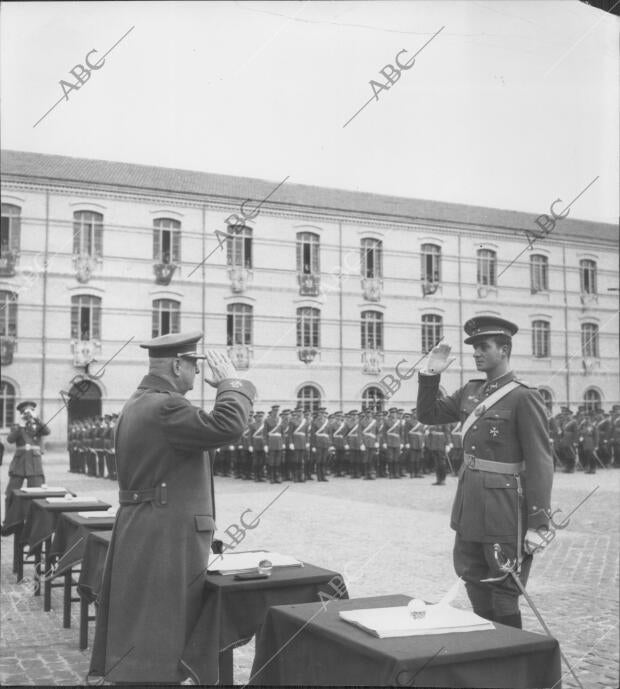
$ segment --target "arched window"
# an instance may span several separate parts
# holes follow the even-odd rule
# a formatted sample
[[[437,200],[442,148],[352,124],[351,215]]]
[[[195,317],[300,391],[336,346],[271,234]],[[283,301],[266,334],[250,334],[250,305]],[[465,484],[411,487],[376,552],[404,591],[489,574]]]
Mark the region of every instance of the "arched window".
[[[581,292],[585,294],[597,294],[597,266],[595,260],[584,259],[579,261],[580,269],[580,278]]]
[[[363,350],[369,349],[378,350],[383,350],[383,313],[375,311],[363,311],[361,314],[361,346]]]
[[[181,259],[181,224],[178,220],[167,218],[159,218],[154,221],[153,238],[153,261],[159,263],[168,264],[173,263],[178,264]]]
[[[15,414],[16,395],[14,386],[7,381],[3,381],[0,385],[0,424],[3,429],[14,424]]]
[[[372,238],[364,238],[361,242],[361,275],[365,278],[383,278],[382,267],[382,241]]]
[[[530,258],[531,291],[533,293],[544,291],[548,291],[548,259],[546,256],[538,254],[533,254]]]
[[[321,405],[321,395],[319,389],[312,385],[304,385],[299,391],[297,397],[298,406],[302,407],[304,409],[309,409],[315,412]]]
[[[308,307],[301,307],[297,309],[297,347],[309,348],[320,348],[320,313],[319,309]]]
[[[477,285],[496,286],[497,266],[497,259],[495,251],[488,249],[481,249],[477,251]]]
[[[234,303],[227,306],[227,346],[242,345],[252,345],[253,317],[253,307],[249,305],[241,303]]]
[[[585,358],[599,358],[599,329],[597,324],[593,323],[583,323],[581,326],[581,334],[582,356]]]
[[[441,247],[434,244],[423,244],[421,248],[421,278],[424,283],[433,284],[438,284],[441,280]]]
[[[0,293],[0,336],[5,337],[9,337],[15,339],[17,336],[17,303],[18,295],[14,292],[3,289]]]
[[[228,234],[231,235],[227,240],[227,264],[230,266],[240,267],[248,269],[252,269],[252,228],[241,224],[228,225]]]
[[[18,206],[2,203],[1,208],[0,243],[0,255],[2,260],[6,259],[7,255],[10,251],[19,251],[20,247],[21,210]]]
[[[297,272],[303,274],[316,274],[320,272],[320,259],[319,255],[320,239],[318,234],[307,232],[302,232],[297,234]]]
[[[602,401],[599,391],[593,388],[590,388],[585,391],[584,396],[584,401],[587,412],[588,411],[600,410]]]
[[[71,297],[71,338],[75,340],[101,340],[101,298],[89,295],[77,295]]]
[[[180,302],[169,299],[157,299],[153,300],[152,323],[152,338],[171,333],[180,333]]]
[[[553,411],[553,395],[551,391],[547,388],[538,388],[538,392],[539,392],[543,400],[545,406],[550,413],[554,412]]]
[[[73,254],[79,254],[102,258],[102,252],[103,214],[91,211],[74,211],[73,236]]]
[[[548,321],[541,320],[537,320],[532,322],[532,353],[534,357],[540,358],[549,357],[550,355],[550,325]]]
[[[382,412],[384,408],[385,400],[384,394],[380,388],[374,386],[370,386],[363,391],[362,396],[362,405],[375,412]]]
[[[423,314],[422,319],[421,335],[422,337],[422,352],[425,354],[429,353],[438,342],[443,335],[443,321],[441,316],[433,314]]]

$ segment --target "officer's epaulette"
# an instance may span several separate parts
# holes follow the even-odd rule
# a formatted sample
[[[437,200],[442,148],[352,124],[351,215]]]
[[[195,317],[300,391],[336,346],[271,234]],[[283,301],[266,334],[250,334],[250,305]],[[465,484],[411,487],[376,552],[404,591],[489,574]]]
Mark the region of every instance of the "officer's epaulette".
[[[538,385],[532,385],[531,383],[515,378],[514,381],[523,386],[527,388],[534,389],[538,389]]]

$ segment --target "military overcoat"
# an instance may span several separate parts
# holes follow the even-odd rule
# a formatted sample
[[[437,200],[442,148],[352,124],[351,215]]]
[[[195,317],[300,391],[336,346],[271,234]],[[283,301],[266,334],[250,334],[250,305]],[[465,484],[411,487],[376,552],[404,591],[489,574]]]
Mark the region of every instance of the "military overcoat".
[[[183,660],[185,648],[199,615],[204,581],[213,532],[215,528],[210,461],[205,451],[233,441],[239,437],[247,423],[255,395],[254,385],[246,381],[228,378],[219,384],[214,408],[210,414],[194,406],[161,377],[148,374],[123,408],[116,427],[115,442],[121,503],[118,511],[106,562],[98,608],[90,674],[103,676],[111,682],[160,682],[177,683],[189,676],[199,683],[211,683],[218,678],[217,666],[190,666]],[[156,496],[154,500],[142,501],[150,492]]]

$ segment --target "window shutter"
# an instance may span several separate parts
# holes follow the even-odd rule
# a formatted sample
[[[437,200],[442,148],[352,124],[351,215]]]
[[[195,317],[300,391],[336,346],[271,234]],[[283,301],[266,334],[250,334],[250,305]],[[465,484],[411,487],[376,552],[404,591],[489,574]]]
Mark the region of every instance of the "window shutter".
[[[159,337],[159,300],[155,300],[153,303],[152,316],[152,338]]]
[[[244,238],[245,248],[245,267],[251,270],[252,266],[252,239],[253,238],[249,237]]]
[[[103,256],[103,226],[102,221],[98,218],[94,220],[94,227],[95,255],[100,258],[104,257]]]
[[[20,247],[21,225],[21,217],[17,215],[13,217],[12,225],[10,233],[10,249],[14,251],[19,251]]]
[[[181,230],[176,228],[172,230],[172,262],[179,264],[181,260]]]
[[[297,270],[299,273],[303,273],[303,262],[302,249],[303,243],[301,239],[302,235],[297,235],[296,252],[296,258]]]
[[[176,302],[171,302],[171,333],[180,333],[180,305]]]
[[[153,262],[161,262],[161,234],[160,229],[156,226],[153,231]]]
[[[80,339],[79,326],[79,304],[75,298],[72,298],[71,311],[71,338],[78,340]]]
[[[97,298],[95,301],[93,298],[92,309],[92,326],[91,339],[100,340],[101,338],[101,300]]]
[[[74,216],[73,231],[73,254],[80,254],[81,245],[82,225],[80,216],[77,212]]]

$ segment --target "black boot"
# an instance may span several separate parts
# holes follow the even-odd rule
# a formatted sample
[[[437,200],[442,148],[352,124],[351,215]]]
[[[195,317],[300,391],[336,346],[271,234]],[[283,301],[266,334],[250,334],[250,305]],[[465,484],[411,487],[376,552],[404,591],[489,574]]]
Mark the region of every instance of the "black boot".
[[[501,624],[515,628],[522,629],[522,625],[521,612],[516,613],[511,615],[499,616],[495,617],[495,621]]]
[[[270,479],[270,484],[275,484],[276,482],[276,470],[274,466],[270,466],[272,467],[269,467]]]
[[[275,467],[274,472],[275,481],[273,481],[277,484],[280,484],[281,482],[280,470],[279,467]]]

